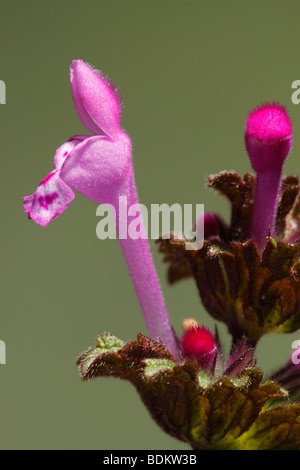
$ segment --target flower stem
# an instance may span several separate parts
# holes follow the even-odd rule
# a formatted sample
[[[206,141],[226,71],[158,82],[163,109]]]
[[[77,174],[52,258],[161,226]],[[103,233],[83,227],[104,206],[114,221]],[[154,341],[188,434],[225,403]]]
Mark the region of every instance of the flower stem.
[[[129,237],[127,231],[127,238],[120,237],[120,231],[119,218],[120,214],[119,201],[115,203],[117,229],[121,246],[127,263],[136,292],[143,314],[149,334],[151,338],[162,343],[169,350],[176,360],[180,360],[180,355],[176,337],[170,323],[166,307],[158,278],[154,265],[148,241],[146,238],[144,224],[140,224],[140,234],[144,238],[133,239]],[[127,206],[138,204],[138,198],[133,178],[131,176],[126,194],[121,194],[127,196]]]
[[[282,166],[280,165],[266,171],[257,172],[255,197],[252,224],[252,237],[256,242],[260,250],[262,250],[266,243],[266,237],[269,235],[274,237],[274,223],[278,197],[280,186],[282,170]]]

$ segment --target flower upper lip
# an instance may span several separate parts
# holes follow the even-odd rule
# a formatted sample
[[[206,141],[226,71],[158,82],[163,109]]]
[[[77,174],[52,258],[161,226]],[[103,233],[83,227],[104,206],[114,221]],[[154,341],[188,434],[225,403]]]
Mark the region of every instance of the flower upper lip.
[[[106,78],[87,64],[80,60],[74,60],[71,65],[70,70],[70,77],[74,101],[77,113],[84,126],[94,135],[107,135],[113,139],[117,137],[120,132],[121,104],[120,96],[112,83]]]

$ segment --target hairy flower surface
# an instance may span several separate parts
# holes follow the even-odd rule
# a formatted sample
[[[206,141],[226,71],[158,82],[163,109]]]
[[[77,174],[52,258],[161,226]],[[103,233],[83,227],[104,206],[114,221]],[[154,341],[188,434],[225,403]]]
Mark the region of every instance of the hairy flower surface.
[[[140,225],[140,238],[133,240],[127,232],[127,217],[119,223],[119,197],[126,197],[128,206],[138,205],[138,198],[135,185],[131,151],[131,142],[129,137],[120,126],[121,112],[121,102],[114,86],[96,70],[82,61],[76,60],[71,63],[71,83],[74,101],[79,118],[87,129],[94,134],[93,136],[79,135],[73,136],[57,150],[54,159],[55,169],[41,183],[34,194],[24,198],[24,208],[27,216],[44,227],[67,208],[74,197],[73,188],[99,204],[111,204],[115,209],[117,230],[123,234],[120,241],[129,269],[141,308],[151,337],[164,343],[176,358],[179,358],[179,349],[168,315],[156,272],[152,259],[148,242],[144,234],[145,230],[141,220]]]
[[[263,249],[266,243],[266,237],[269,235],[274,236],[274,223],[278,196],[280,189],[281,178],[283,166],[285,160],[292,147],[292,124],[285,108],[277,103],[270,104],[268,103],[257,108],[251,111],[246,119],[245,140],[246,148],[250,158],[253,169],[257,172],[255,196],[251,235],[258,245],[259,249]]]
[[[121,102],[114,86],[107,81],[100,73],[82,61],[78,60],[71,63],[71,83],[74,101],[79,118],[87,129],[94,134],[93,136],[85,135],[74,135],[56,151],[54,159],[55,170],[50,173],[41,183],[34,194],[24,198],[24,208],[27,215],[41,225],[46,226],[66,209],[74,197],[73,188],[98,203],[115,204],[118,196],[128,185],[132,176],[131,153],[131,143],[129,138],[120,126],[121,108]]]
[[[183,325],[185,330],[186,330],[184,334],[181,339],[181,346],[184,356],[188,357],[195,358],[202,367],[207,368],[212,362],[217,352],[217,348],[215,339],[212,333],[207,328],[196,323],[188,323],[186,320]]]

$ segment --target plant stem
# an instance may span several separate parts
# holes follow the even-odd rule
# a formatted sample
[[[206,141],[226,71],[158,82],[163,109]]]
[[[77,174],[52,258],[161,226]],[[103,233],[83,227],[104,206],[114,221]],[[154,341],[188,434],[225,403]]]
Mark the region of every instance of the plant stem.
[[[128,266],[149,334],[151,338],[162,343],[169,350],[176,360],[180,360],[180,355],[176,337],[170,323],[166,307],[158,278],[154,265],[148,241],[146,238],[144,224],[140,224],[140,233],[144,238],[133,239],[128,236],[128,230],[126,239],[120,238],[120,231],[124,229],[120,227],[119,220],[120,213],[118,200],[114,205],[116,212],[116,219],[117,229],[121,246]],[[138,204],[138,199],[133,176],[130,179],[127,190],[122,192],[122,196],[127,196],[127,203],[128,207],[134,204]]]
[[[252,224],[252,237],[256,242],[260,250],[262,250],[266,243],[266,239],[267,235],[274,236],[274,223],[278,197],[280,186],[282,170],[282,166],[276,166],[276,167],[263,172],[257,172],[255,197]]]

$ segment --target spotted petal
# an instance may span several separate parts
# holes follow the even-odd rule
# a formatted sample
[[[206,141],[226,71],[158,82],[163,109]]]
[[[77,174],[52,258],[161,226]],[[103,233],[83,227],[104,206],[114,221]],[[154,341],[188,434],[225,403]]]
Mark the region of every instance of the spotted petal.
[[[74,198],[76,196],[71,189],[60,177],[60,170],[54,170],[46,176],[46,178],[42,181],[33,195],[24,197],[24,209],[29,218],[34,220],[34,221],[42,226],[47,226],[52,220],[60,215],[68,206]]]
[[[83,135],[74,135],[66,142],[59,147],[56,151],[54,158],[54,165],[56,169],[60,169],[62,166],[65,160],[73,148],[86,139],[90,137],[91,136]]]
[[[82,194],[98,203],[106,203],[113,204],[120,193],[124,188],[132,174],[131,155],[131,146],[129,138],[124,133],[119,135],[117,142],[112,142],[107,136],[93,136],[83,141],[74,148],[66,159],[61,169],[61,177],[65,183]]]

